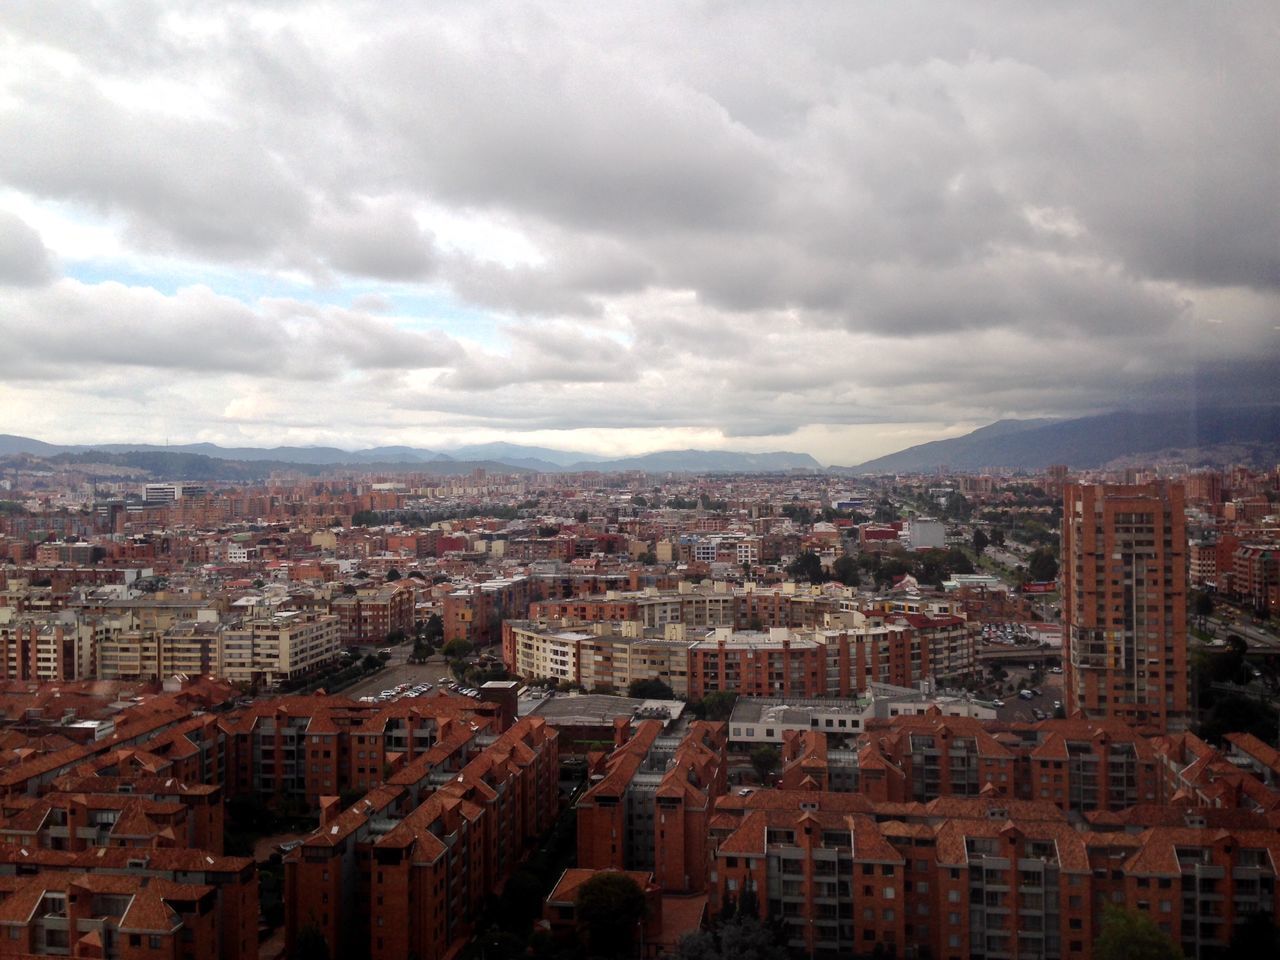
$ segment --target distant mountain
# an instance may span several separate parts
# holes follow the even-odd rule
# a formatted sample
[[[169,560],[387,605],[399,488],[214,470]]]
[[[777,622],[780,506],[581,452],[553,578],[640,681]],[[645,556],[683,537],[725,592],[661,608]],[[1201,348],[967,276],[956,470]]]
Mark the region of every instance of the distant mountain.
[[[509,463],[520,463],[531,462],[543,465],[533,469],[541,469],[571,466],[578,463],[599,461],[607,458],[591,454],[575,451],[566,451],[549,448],[500,442],[466,445],[450,449],[449,453],[460,459],[491,459]]]
[[[25,437],[5,434],[0,434],[0,456],[4,456],[28,453],[39,456],[55,454],[64,449],[55,445]]]
[[[474,461],[436,460],[428,462],[387,460],[342,464],[304,463],[259,459],[248,460],[210,457],[194,453],[169,450],[138,450],[119,452],[91,449],[61,452],[42,456],[22,452],[0,456],[0,461],[5,457],[33,457],[51,466],[75,465],[90,475],[95,475],[95,467],[126,467],[146,472],[147,479],[176,481],[180,480],[216,482],[260,482],[277,473],[295,473],[307,476],[317,476],[345,469],[386,472],[424,472],[440,475],[463,475],[480,468],[496,474],[526,472],[495,461]]]
[[[689,449],[654,453],[634,457],[573,464],[569,469],[575,471],[621,472],[626,471],[707,473],[720,472],[732,473],[785,471],[794,469],[819,471],[823,469],[821,464],[808,454],[789,452],[748,453]]]
[[[1057,463],[1084,470],[1141,457],[1184,460],[1193,465],[1247,460],[1273,465],[1280,454],[1280,407],[1250,407],[1151,412],[1119,412],[1067,420],[999,421],[961,437],[922,444],[854,466],[851,471],[864,474],[926,472],[945,466],[958,471],[974,471],[989,467],[1035,470]]]
[[[413,462],[434,463],[451,461],[457,459],[493,459],[484,457],[468,457],[456,458],[444,453],[424,449],[401,446],[383,446],[348,453],[340,451],[345,454],[345,459],[337,462]]]
[[[380,447],[357,451],[347,451],[339,448],[314,446],[304,447],[285,446],[270,448],[239,447],[228,448],[205,442],[188,444],[162,445],[134,443],[54,445],[30,438],[10,435],[0,435],[0,455],[28,453],[40,456],[97,451],[108,453],[143,453],[192,454],[211,458],[247,462],[269,461],[282,464],[332,465],[350,463],[432,463],[455,459],[447,455],[431,450],[400,446]]]
[[[807,454],[782,452],[758,454],[695,450],[670,451],[611,461],[593,454],[500,442],[462,446],[446,452],[403,446],[386,446],[354,451],[323,447],[225,448],[208,442],[165,446],[142,444],[56,445],[25,437],[0,434],[0,456],[26,453],[41,457],[96,452],[107,454],[149,454],[188,455],[232,462],[270,464],[268,471],[304,466],[338,467],[343,465],[417,467],[441,474],[462,474],[479,467],[495,472],[511,471],[560,472],[643,470],[657,472],[758,472],[797,469],[821,469],[821,465]],[[184,476],[172,479],[196,479]]]

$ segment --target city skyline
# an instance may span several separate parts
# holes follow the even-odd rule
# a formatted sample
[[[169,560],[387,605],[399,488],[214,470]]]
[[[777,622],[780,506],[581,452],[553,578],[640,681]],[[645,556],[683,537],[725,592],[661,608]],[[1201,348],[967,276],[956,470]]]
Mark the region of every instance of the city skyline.
[[[429,447],[497,440],[622,456],[667,449],[801,450],[826,463],[854,463],[1006,417],[1074,416],[1107,410],[1277,400],[1280,334],[1275,111],[1267,94],[1279,37],[1271,7],[1049,10],[1011,6],[964,12],[938,3],[864,9],[653,6],[602,13],[550,6],[459,7],[402,16],[368,4],[239,7],[11,5],[0,14],[0,121],[9,133],[0,146],[0,431],[62,442],[120,442]]]

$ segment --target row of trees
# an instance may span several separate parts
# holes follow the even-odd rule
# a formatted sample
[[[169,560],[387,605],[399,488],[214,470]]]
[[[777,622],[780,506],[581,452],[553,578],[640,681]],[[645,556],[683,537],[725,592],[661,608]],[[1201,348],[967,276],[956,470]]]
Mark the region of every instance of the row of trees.
[[[799,581],[818,584],[834,580],[848,586],[859,586],[858,564],[850,556],[841,556],[833,562],[830,571],[825,568],[820,557],[812,551],[803,551],[785,568],[788,575]]]

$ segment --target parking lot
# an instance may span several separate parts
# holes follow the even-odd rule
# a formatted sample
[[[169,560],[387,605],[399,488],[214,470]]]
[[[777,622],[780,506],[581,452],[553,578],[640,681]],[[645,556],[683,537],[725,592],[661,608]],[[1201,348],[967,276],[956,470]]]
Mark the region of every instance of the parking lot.
[[[438,678],[449,675],[448,664],[441,659],[423,664],[413,664],[403,663],[391,665],[373,676],[343,691],[343,695],[356,699],[362,696],[377,696],[383,689],[391,689],[402,684],[414,685],[425,681],[437,685]]]
[[[1001,720],[1025,722],[1033,722],[1037,720],[1035,710],[1040,710],[1046,717],[1053,717],[1055,710],[1055,702],[1063,701],[1062,675],[1045,672],[1036,688],[1040,691],[1040,695],[1025,699],[1015,692],[1003,695],[1005,706],[998,709],[998,716]],[[1011,683],[1016,686],[1019,680],[1025,678],[1030,682],[1031,674],[1024,668],[1013,668],[1008,671],[1009,675],[1005,683]]]

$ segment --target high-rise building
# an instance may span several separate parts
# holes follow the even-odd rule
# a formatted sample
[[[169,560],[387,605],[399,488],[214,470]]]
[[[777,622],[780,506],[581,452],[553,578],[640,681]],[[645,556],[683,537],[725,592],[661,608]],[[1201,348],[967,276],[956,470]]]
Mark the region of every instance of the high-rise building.
[[[1066,696],[1067,711],[1081,710],[1090,717],[1112,717],[1169,731],[1185,730],[1189,720],[1187,653],[1187,544],[1182,486],[1161,484],[1131,486],[1070,484],[1064,490],[1061,579]]]

